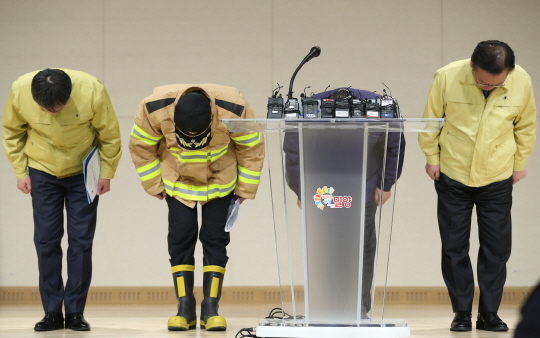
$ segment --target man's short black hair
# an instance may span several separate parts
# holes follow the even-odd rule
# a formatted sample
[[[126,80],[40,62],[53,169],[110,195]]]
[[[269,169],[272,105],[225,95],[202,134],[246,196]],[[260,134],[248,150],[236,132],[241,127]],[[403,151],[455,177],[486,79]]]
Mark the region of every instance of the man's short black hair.
[[[510,73],[515,67],[515,56],[513,50],[506,43],[496,40],[487,40],[479,43],[474,50],[471,59],[474,68],[478,67],[486,71],[491,74],[496,75],[501,74],[506,68]]]
[[[70,77],[63,71],[59,69],[50,69],[48,68],[37,73],[34,77],[31,84],[31,91],[34,101],[39,105],[49,111],[54,111],[55,107],[67,104],[72,90],[72,83]]]

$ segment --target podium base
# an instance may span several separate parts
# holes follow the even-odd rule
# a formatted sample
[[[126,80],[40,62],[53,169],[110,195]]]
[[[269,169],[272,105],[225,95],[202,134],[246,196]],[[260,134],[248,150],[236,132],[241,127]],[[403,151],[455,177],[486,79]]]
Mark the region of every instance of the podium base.
[[[410,337],[410,329],[405,321],[388,319],[381,321],[375,321],[363,320],[358,324],[331,324],[327,323],[315,324],[306,324],[301,321],[285,320],[277,320],[265,320],[260,322],[256,329],[256,336],[267,338],[271,337],[276,338],[333,338],[337,337],[346,338],[395,338]]]

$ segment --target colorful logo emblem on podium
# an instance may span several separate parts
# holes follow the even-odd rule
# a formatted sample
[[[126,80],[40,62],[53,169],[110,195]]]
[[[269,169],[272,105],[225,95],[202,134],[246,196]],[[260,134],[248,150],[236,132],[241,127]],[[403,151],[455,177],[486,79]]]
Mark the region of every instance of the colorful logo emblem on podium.
[[[325,205],[331,208],[350,208],[352,201],[352,196],[333,196],[334,191],[335,191],[333,187],[329,187],[324,186],[323,188],[317,188],[317,194],[313,196],[315,204],[320,210],[324,209]]]

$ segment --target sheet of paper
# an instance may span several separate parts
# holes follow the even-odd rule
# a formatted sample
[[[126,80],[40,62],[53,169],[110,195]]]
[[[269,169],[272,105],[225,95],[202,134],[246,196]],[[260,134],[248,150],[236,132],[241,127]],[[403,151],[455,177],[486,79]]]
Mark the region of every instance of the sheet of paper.
[[[239,204],[240,199],[238,198],[237,197],[235,201],[233,197],[229,206],[229,210],[227,216],[227,221],[225,227],[225,232],[230,232],[236,223],[238,219],[239,215],[239,210],[240,202]]]
[[[97,193],[98,182],[100,177],[100,173],[101,161],[99,155],[98,146],[96,145],[90,153],[85,159],[83,163],[83,169],[84,177],[88,200],[90,205],[92,203]]]

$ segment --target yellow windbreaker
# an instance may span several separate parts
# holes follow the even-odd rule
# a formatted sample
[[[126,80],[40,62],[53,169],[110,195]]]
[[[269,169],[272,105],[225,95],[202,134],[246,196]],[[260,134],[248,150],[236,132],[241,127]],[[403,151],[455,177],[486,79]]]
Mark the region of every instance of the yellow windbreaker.
[[[52,116],[47,112],[42,111],[32,98],[31,89],[31,82],[37,71],[23,75],[14,82],[4,112],[2,124],[3,128],[3,143],[6,154],[15,170],[17,178],[21,179],[27,176],[27,166],[61,178],[83,173],[83,160],[97,143],[101,160],[101,178],[113,179],[121,154],[121,144],[118,120],[105,87],[94,77],[84,72],[62,69],[72,79],[72,93],[65,108]]]
[[[424,113],[423,118],[446,118],[446,123],[439,133],[419,133],[419,145],[426,155],[428,164],[433,165],[440,164],[440,171],[455,180],[471,187],[479,187],[509,178],[514,171],[525,170],[526,162],[534,147],[536,136],[536,109],[531,80],[525,70],[518,65],[508,76],[503,87],[493,89],[486,100],[483,92],[475,83],[469,58],[449,64],[436,72]]]
[[[194,207],[197,201],[203,204],[215,198],[223,197],[234,191],[240,197],[254,199],[257,191],[264,159],[264,147],[262,133],[230,133],[221,122],[222,119],[256,118],[256,114],[240,92],[235,88],[212,84],[197,85],[179,84],[159,87],[155,88],[154,93],[142,101],[138,107],[133,128],[131,133],[130,150],[132,158],[145,190],[149,195],[156,195],[165,190],[169,196],[173,196],[187,206]],[[210,98],[213,115],[211,126],[212,139],[207,146],[198,150],[185,150],[178,145],[175,134],[174,108],[182,94],[200,89]]]

